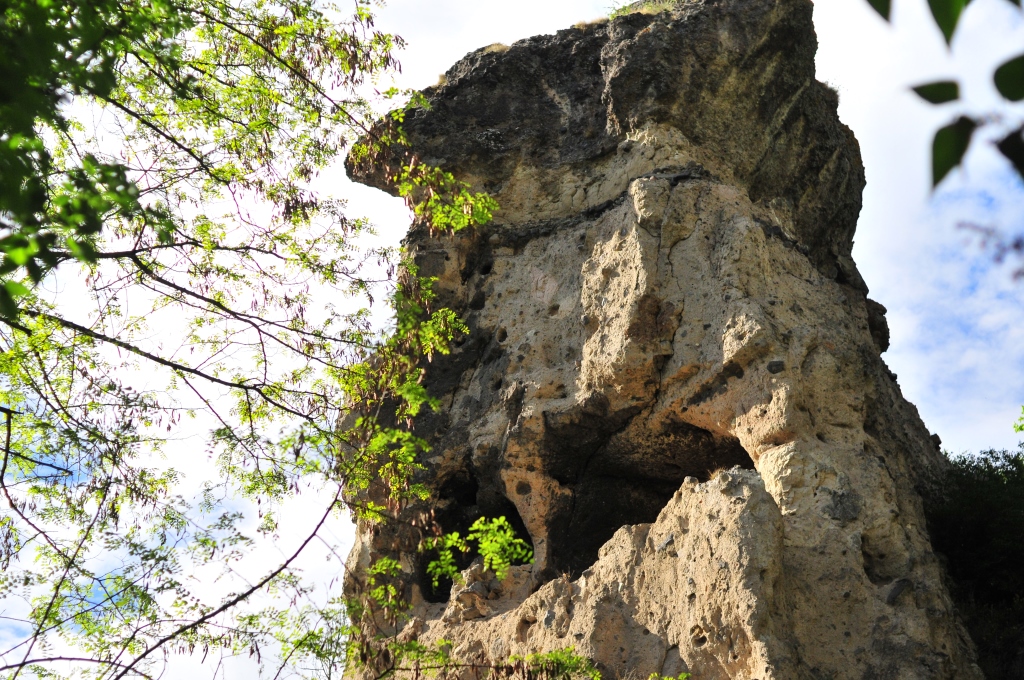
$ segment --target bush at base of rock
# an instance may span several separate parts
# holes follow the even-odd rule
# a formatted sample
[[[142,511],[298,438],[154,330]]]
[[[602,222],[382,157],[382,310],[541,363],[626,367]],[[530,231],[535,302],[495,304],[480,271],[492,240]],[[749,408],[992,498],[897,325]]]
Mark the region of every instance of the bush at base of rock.
[[[988,450],[974,456],[953,456],[942,494],[928,504],[927,513],[929,528],[935,549],[945,557],[948,573],[953,582],[951,589],[962,617],[978,648],[979,662],[989,680],[1016,680],[1024,678],[1024,443],[1017,452]]]

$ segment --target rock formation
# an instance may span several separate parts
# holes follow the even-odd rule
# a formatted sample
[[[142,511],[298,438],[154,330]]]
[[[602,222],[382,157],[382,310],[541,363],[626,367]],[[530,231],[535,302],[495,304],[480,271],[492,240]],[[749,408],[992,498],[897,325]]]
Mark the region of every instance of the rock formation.
[[[500,663],[511,655],[569,647],[595,660],[607,678],[691,672],[700,680],[830,678],[978,678],[971,644],[957,619],[929,542],[919,494],[944,467],[939,449],[879,356],[889,342],[883,307],[872,301],[850,255],[865,180],[857,142],[837,116],[838,95],[814,79],[815,39],[810,0],[685,0],[668,13],[634,14],[468,54],[427,95],[431,108],[412,111],[404,124],[415,155],[494,195],[502,207],[494,223],[475,233],[440,238],[415,225],[406,242],[423,275],[435,276],[441,303],[460,312],[472,330],[450,356],[433,360],[425,383],[445,406],[414,425],[434,446],[423,478],[436,493],[429,506],[446,530],[464,530],[476,517],[505,515],[532,541],[537,559],[499,583],[475,566],[451,589],[432,590],[423,562],[398,530],[360,526],[350,562],[350,586],[378,555],[401,557],[413,609],[406,633],[427,642],[450,638],[460,659]],[[394,192],[383,173],[349,167],[355,179]]]

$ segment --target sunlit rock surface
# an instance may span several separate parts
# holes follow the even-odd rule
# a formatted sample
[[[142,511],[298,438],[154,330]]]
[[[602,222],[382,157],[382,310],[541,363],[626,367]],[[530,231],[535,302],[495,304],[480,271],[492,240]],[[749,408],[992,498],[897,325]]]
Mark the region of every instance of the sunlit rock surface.
[[[505,515],[534,543],[536,563],[515,569],[503,585],[476,569],[450,591],[430,588],[413,529],[360,526],[347,587],[354,590],[375,556],[402,558],[414,612],[404,634],[426,642],[450,638],[460,658],[489,664],[519,654],[573,646],[596,661],[607,678],[690,671],[702,680],[791,678],[980,678],[970,642],[956,618],[926,531],[919,494],[943,468],[944,458],[879,356],[889,342],[883,307],[871,301],[850,255],[865,180],[857,142],[838,118],[836,94],[814,79],[815,37],[809,0],[693,0],[661,14],[634,14],[467,55],[428,96],[432,107],[412,113],[405,122],[414,154],[493,194],[502,207],[494,223],[473,234],[433,238],[416,226],[406,239],[423,275],[437,277],[441,303],[462,313],[472,331],[451,354],[428,365],[427,385],[443,402],[443,411],[418,419],[415,430],[434,444],[424,479],[436,492],[428,507],[447,530],[464,530],[476,517]],[[393,191],[378,174],[349,169],[357,180]]]

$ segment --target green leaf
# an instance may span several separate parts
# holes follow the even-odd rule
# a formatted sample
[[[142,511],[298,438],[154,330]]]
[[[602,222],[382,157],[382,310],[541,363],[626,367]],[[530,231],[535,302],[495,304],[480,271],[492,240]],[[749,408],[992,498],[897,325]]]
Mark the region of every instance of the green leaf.
[[[533,550],[529,544],[515,535],[515,531],[504,516],[489,520],[482,517],[477,519],[470,528],[467,539],[477,541],[478,551],[483,558],[485,570],[493,571],[499,580],[503,580],[513,562],[533,563]]]
[[[19,310],[13,296],[10,294],[5,286],[0,286],[0,316],[11,319],[16,318]]]
[[[14,298],[26,295],[30,292],[29,288],[19,282],[18,281],[4,281],[3,285],[7,292]]]
[[[951,170],[960,164],[967,149],[974,131],[977,127],[977,123],[972,119],[965,117],[960,117],[957,121],[938,130],[934,138],[932,158],[933,164],[933,187],[938,185]]]
[[[955,81],[938,81],[933,83],[923,84],[912,88],[920,97],[932,104],[940,104],[945,103],[959,99],[959,84]]]
[[[891,7],[891,0],[868,0],[868,2],[882,17],[888,21],[890,19]]]
[[[44,275],[44,272],[36,259],[30,259],[25,266],[27,273],[34,284],[40,283]]]
[[[994,74],[994,80],[996,87],[1002,96],[1011,101],[1019,101],[1024,99],[1024,53],[1006,62],[997,68]]]
[[[16,266],[24,266],[35,252],[34,245],[30,243],[24,247],[13,247],[5,250],[6,257],[10,259]]]
[[[1020,176],[1024,179],[1024,125],[1008,135],[997,143],[997,148],[1014,166]],[[1020,422],[1024,423],[1024,418]]]
[[[943,34],[948,45],[951,41],[961,15],[966,6],[969,4],[970,0],[929,0],[929,5],[933,16],[936,22]]]
[[[97,252],[94,246],[87,240],[75,240],[75,245],[77,246],[73,252],[77,259],[87,263],[92,263],[96,261]]]

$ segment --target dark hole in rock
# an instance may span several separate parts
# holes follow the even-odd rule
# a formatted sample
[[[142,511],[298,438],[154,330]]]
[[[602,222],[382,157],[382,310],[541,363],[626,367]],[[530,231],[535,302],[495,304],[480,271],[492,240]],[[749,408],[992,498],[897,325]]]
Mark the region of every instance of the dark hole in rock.
[[[564,573],[576,576],[596,561],[599,549],[621,526],[653,522],[687,476],[706,481],[715,470],[737,466],[754,470],[753,461],[736,438],[715,436],[711,432],[683,423],[676,423],[659,432],[652,432],[643,417],[624,422],[597,409],[584,410],[568,414],[545,414],[547,459],[546,473],[573,492],[571,502],[558,513],[549,528],[551,559],[546,577]]]
[[[887,553],[885,548],[881,545],[868,534],[863,534],[862,539],[862,555],[865,574],[874,585],[886,585],[903,575],[906,565],[897,555],[891,555]]]
[[[492,518],[505,517],[513,528],[518,536],[531,543],[529,534],[514,504],[498,491],[494,485],[479,483],[472,470],[463,468],[441,480],[436,493],[442,501],[435,509],[435,518],[445,533],[456,531],[464,537],[473,523],[480,517]],[[418,578],[423,596],[429,602],[448,602],[453,580],[446,578],[440,579],[436,589],[426,569],[430,561],[436,558],[436,553],[427,551],[420,560]],[[466,569],[479,554],[473,549],[465,554],[455,553],[458,570]]]
[[[523,643],[527,642],[530,628],[535,621],[530,621],[526,619],[521,619],[517,625],[516,634],[516,642]]]
[[[480,269],[479,272],[481,276],[485,276],[489,275],[492,270],[493,265],[493,261],[488,261],[483,264]]]
[[[438,495],[442,498],[449,499],[459,506],[470,506],[475,505],[479,489],[478,481],[471,471],[466,469],[461,469],[440,481]]]

